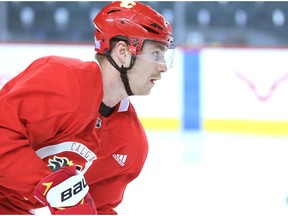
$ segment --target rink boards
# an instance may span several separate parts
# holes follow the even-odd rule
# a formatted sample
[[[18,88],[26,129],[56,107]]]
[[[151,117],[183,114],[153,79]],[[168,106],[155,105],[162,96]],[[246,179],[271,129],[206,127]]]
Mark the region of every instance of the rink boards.
[[[288,90],[288,54],[287,49],[265,48],[228,48],[224,49],[218,48],[204,50],[201,51],[200,70],[201,78],[200,84],[201,88],[200,92],[201,104],[202,126],[204,130],[215,131],[223,131],[253,133],[260,134],[283,135],[288,135],[288,104],[286,101]]]

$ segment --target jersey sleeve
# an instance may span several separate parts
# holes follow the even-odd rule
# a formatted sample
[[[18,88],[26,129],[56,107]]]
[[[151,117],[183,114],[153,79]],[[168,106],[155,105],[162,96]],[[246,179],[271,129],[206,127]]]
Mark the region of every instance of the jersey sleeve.
[[[26,198],[33,202],[36,202],[32,192],[35,186],[43,177],[48,175],[50,171],[47,166],[35,153],[33,146],[54,136],[66,127],[66,122],[78,106],[77,96],[78,92],[77,83],[74,76],[69,73],[67,68],[56,65],[44,64],[33,67],[29,67],[29,71],[21,75],[21,79],[11,85],[7,85],[0,94],[0,156],[1,160],[0,167],[0,185],[16,191]],[[40,123],[37,131],[32,131],[30,126],[36,123]]]

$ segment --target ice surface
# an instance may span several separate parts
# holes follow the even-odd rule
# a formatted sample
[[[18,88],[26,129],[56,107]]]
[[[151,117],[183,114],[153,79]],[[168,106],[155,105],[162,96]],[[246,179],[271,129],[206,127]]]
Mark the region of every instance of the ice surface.
[[[214,215],[229,216],[288,216],[288,210],[287,200],[288,194],[288,137],[275,137],[201,132],[147,132],[150,143],[150,149],[146,164],[140,176],[128,186],[122,204],[117,208],[119,215],[127,216],[138,215],[173,215],[210,216]]]

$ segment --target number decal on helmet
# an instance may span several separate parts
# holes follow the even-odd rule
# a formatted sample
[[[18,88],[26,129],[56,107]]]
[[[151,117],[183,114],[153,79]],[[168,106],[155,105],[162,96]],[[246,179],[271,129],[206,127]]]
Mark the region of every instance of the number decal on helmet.
[[[120,7],[127,8],[128,9],[134,7],[136,4],[137,3],[131,0],[124,0],[122,1],[121,2]]]

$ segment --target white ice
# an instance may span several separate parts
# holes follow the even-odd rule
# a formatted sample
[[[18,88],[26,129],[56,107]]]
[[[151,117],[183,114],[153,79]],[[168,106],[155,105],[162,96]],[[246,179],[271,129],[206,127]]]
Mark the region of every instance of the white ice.
[[[288,216],[288,210],[287,200],[288,194],[288,137],[276,137],[200,132],[147,132],[150,143],[150,149],[146,165],[138,178],[128,186],[122,204],[117,208],[119,215],[127,216],[142,215],[209,216],[215,215],[224,216]]]

